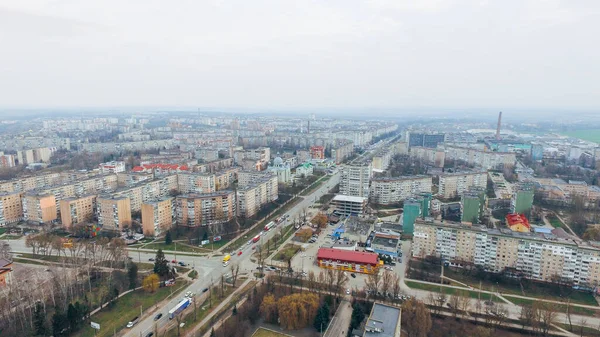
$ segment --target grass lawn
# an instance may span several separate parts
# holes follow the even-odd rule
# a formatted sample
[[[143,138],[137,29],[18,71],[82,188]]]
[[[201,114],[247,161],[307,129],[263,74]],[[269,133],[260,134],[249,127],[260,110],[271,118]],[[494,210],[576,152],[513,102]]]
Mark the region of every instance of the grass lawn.
[[[13,262],[15,262],[23,264],[43,265],[47,265],[47,264],[43,262],[30,260],[26,259],[17,258],[13,258]]]
[[[252,336],[253,337],[289,337],[290,335],[285,334],[263,328],[258,328],[254,333]]]
[[[590,316],[594,316],[600,313],[600,311],[571,305],[571,313],[576,314]],[[503,297],[517,305],[531,305],[533,302],[533,300],[519,298],[507,295],[503,295]],[[559,312],[566,313],[567,309],[567,305],[559,304],[553,304],[553,306],[557,308]]]
[[[418,289],[435,292],[442,292],[448,295],[458,295],[462,293],[467,294],[470,298],[477,299],[479,298],[479,293],[476,291],[465,290],[452,288],[448,287],[429,284],[425,284],[412,281],[405,281],[406,285],[411,288]],[[490,300],[490,294],[482,293],[481,296],[482,301],[485,300]],[[492,301],[497,302],[504,302],[496,296],[492,294]]]
[[[0,235],[2,235],[8,230],[6,228],[0,228]]]
[[[495,283],[487,281],[483,281],[481,284],[481,289],[491,291],[499,290],[503,295],[505,293],[551,300],[560,301],[564,299],[567,294],[573,303],[576,303],[588,305],[598,305],[598,304],[593,295],[587,292],[577,291],[571,289],[568,293],[565,292],[561,298],[559,290],[543,283],[530,283],[523,289],[524,293],[519,285],[515,283],[502,283],[498,285]],[[478,289],[480,280],[473,276],[466,275],[452,269],[448,268],[445,271],[445,276],[458,281],[468,284],[474,288]]]
[[[68,262],[72,258],[67,256],[45,255],[38,254],[34,255],[30,253],[17,253],[20,257],[34,259],[47,261],[54,262],[64,262],[62,261]]]
[[[562,227],[563,225],[563,224],[557,217],[551,216],[546,218],[548,219],[548,220],[553,227],[558,228]]]
[[[591,327],[584,326],[573,324],[573,328],[572,332],[573,332],[577,334],[583,334],[583,336],[598,336],[598,329]],[[561,323],[554,323],[557,325],[568,331],[572,331],[570,330],[570,326],[569,324]]]
[[[22,238],[22,235],[6,235],[2,237],[2,239],[7,240],[17,240]]]
[[[567,136],[581,139],[593,142],[600,143],[600,129],[589,129],[587,130],[577,130],[573,131],[563,132],[561,133]]]
[[[118,299],[116,304],[105,308],[91,317],[91,321],[101,324],[101,328],[95,336],[95,330],[88,325],[82,328],[77,333],[70,335],[76,337],[93,336],[104,337],[112,336],[114,327],[118,331],[124,328],[129,320],[139,315],[140,311],[140,305],[144,311],[157,303],[163,300],[173,292],[174,297],[188,283],[182,280],[177,280],[175,287],[166,287],[160,288],[153,294],[147,293],[141,289],[130,293]]]
[[[292,244],[286,244],[273,258],[273,260],[282,261],[287,261],[293,257],[301,248],[301,246]]]

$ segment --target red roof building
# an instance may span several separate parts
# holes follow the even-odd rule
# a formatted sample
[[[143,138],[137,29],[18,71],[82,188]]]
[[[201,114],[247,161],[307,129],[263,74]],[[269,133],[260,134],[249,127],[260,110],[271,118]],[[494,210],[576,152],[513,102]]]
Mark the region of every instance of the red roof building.
[[[529,232],[531,231],[531,227],[527,219],[524,214],[509,214],[507,215],[506,216],[506,222],[508,226],[512,231],[521,232]]]
[[[330,248],[320,248],[317,254],[317,259],[319,266],[323,268],[344,270],[349,272],[372,273],[377,271],[381,264],[376,253],[352,251]]]
[[[310,154],[312,159],[323,159],[325,158],[324,147],[322,146],[312,146],[310,149]]]

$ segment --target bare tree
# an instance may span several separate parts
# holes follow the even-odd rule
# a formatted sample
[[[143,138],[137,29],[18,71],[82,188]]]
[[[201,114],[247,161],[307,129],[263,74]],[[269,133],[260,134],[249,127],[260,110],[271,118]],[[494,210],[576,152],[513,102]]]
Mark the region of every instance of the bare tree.
[[[347,277],[342,270],[337,270],[336,274],[335,275],[335,287],[336,295],[338,296],[343,293],[343,289],[348,279]]]
[[[398,275],[394,273],[393,275],[392,286],[392,291],[394,298],[395,299],[397,299],[399,297],[401,288],[400,283],[400,279]]]
[[[460,298],[457,294],[450,296],[448,303],[448,305],[450,308],[455,319],[457,318],[459,312],[459,308]]]
[[[413,298],[402,305],[403,319],[407,321],[403,326],[409,337],[426,337],[431,329],[432,325],[431,315],[423,303]]]
[[[391,272],[385,269],[381,278],[381,284],[380,288],[383,295],[384,296],[386,296],[393,285],[392,283],[393,281],[393,277]]]
[[[235,288],[239,272],[239,264],[235,263],[236,264],[232,264],[231,269],[233,285]]]
[[[377,292],[379,288],[381,282],[381,278],[377,270],[373,273],[368,275],[366,281],[365,279],[365,284],[368,292],[373,296],[376,295]]]

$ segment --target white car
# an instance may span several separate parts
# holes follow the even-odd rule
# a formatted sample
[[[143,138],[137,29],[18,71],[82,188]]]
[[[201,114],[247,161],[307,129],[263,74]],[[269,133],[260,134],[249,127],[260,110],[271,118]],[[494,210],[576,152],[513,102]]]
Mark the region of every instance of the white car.
[[[346,292],[347,295],[350,295],[350,291],[351,293],[350,289],[347,289]]]

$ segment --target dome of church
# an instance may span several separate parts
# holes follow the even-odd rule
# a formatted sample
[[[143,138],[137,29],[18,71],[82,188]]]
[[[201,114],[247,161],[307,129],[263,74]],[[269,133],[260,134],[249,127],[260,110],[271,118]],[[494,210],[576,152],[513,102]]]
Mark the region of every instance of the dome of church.
[[[283,165],[283,159],[280,157],[276,157],[273,162],[274,165],[277,166]]]

